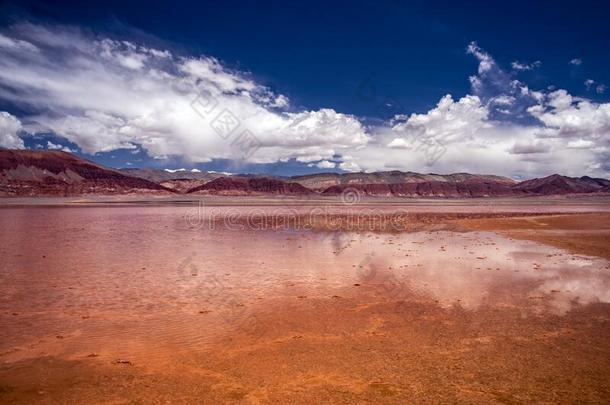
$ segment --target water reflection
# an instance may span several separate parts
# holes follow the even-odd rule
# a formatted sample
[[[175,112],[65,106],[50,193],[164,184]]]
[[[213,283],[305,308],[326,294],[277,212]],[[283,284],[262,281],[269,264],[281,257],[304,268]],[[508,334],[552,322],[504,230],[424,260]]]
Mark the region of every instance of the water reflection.
[[[386,283],[390,280],[404,287],[388,294],[393,299],[427,298],[437,301],[442,307],[449,307],[457,304],[465,309],[474,310],[482,306],[516,306],[532,308],[539,312],[548,311],[558,315],[564,314],[574,306],[599,302],[610,303],[610,275],[603,269],[608,263],[604,259],[576,256],[557,249],[530,242],[513,240],[491,233],[478,232],[468,233],[437,232],[433,233],[425,232],[391,236],[351,235],[357,242],[352,245],[353,252],[368,250],[368,270],[362,271],[364,282]]]
[[[528,314],[564,315],[573,308],[590,304],[610,302],[610,277],[607,260],[573,255],[544,245],[505,238],[492,233],[425,232],[394,234],[331,232],[264,231],[191,228],[185,225],[181,207],[123,207],[119,208],[85,208],[15,209],[0,218],[0,353],[44,341],[47,352],[66,349],[54,336],[81,336],[81,344],[71,344],[70,351],[89,350],[92,345],[103,347],[107,339],[125,341],[125,350],[133,354],[163,345],[174,350],[189,350],[228,334],[245,321],[275,312],[284,301],[304,309],[308,300],[333,301],[334,297],[347,297],[357,304],[381,302],[421,303],[445,309],[459,307],[470,312],[487,308],[516,309]]]

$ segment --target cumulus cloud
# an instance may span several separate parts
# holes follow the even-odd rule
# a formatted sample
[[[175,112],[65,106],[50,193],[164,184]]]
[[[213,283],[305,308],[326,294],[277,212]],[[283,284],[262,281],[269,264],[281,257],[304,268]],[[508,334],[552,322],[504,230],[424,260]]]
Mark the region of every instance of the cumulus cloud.
[[[561,89],[548,94],[540,105],[530,108],[531,114],[537,117],[544,125],[538,132],[538,136],[551,139],[557,147],[566,150],[580,149],[579,154],[572,155],[571,159],[581,162],[583,166],[601,176],[608,176],[608,168],[607,163],[610,159],[610,103],[597,103],[584,99],[571,96],[566,90]]]
[[[7,112],[0,111],[0,147],[12,149],[20,149],[24,148],[24,144],[22,139],[18,136],[18,132],[21,130],[22,126],[20,120],[15,117]]]
[[[339,168],[343,170],[353,172],[357,172],[361,171],[361,169],[359,165],[354,161],[353,157],[349,156],[344,156],[344,161],[339,164]]]
[[[400,169],[441,172],[463,171],[501,173],[517,176],[547,175],[556,172],[577,176],[585,174],[608,177],[609,123],[607,112],[610,104],[600,104],[570,94],[565,90],[534,90],[504,71],[490,55],[474,42],[466,50],[479,61],[478,74],[471,77],[472,93],[456,101],[449,95],[443,97],[435,107],[426,113],[395,117],[389,131],[378,130],[376,137],[381,139],[367,146],[366,150],[353,152],[350,156],[364,171]],[[438,159],[430,159],[437,150],[443,155]]]
[[[561,89],[550,93],[546,96],[544,102],[537,106],[530,108],[531,114],[538,118],[545,125],[541,132],[547,137],[559,137],[579,139],[585,139],[606,143],[610,138],[610,103],[600,104],[587,100],[573,97],[565,90]]]
[[[324,161],[318,162],[315,166],[321,169],[331,169],[336,167],[336,164],[337,163],[325,160]]]
[[[465,50],[479,61],[477,73],[470,77],[471,92],[460,97],[445,95],[428,111],[399,115],[379,124],[365,125],[358,117],[326,108],[315,110],[298,110],[292,107],[289,98],[257,83],[248,72],[236,71],[212,56],[182,55],[132,42],[101,37],[86,33],[78,28],[19,24],[0,33],[0,99],[30,113],[20,116],[25,125],[8,113],[0,113],[0,146],[23,147],[23,142],[16,134],[22,129],[30,131],[49,130],[73,143],[86,153],[110,152],[117,149],[145,150],[155,160],[177,155],[197,163],[219,159],[257,163],[280,163],[292,160],[322,169],[338,168],[346,171],[403,170],[444,173],[463,171],[521,176],[536,176],[559,172],[571,175],[608,176],[610,120],[610,105],[573,96],[565,90],[553,88],[535,90],[516,78],[516,72],[539,66],[538,61],[532,63],[514,62],[510,71],[503,69],[493,57],[474,41]],[[62,146],[55,143],[47,148]]]
[[[390,148],[397,149],[412,149],[413,147],[412,142],[410,142],[406,139],[400,138],[394,138],[386,145]]]
[[[466,49],[467,53],[471,54],[479,61],[478,74],[470,77],[471,90],[473,95],[477,96],[489,111],[490,118],[501,121],[505,120],[516,121],[532,125],[532,119],[527,112],[527,108],[537,103],[542,96],[541,92],[531,90],[524,84],[502,69],[492,56],[484,50],[475,42],[471,42]]]
[[[582,60],[579,58],[572,58],[569,63],[572,65],[578,66],[582,64]]]
[[[230,69],[212,56],[183,56],[161,49],[155,49],[131,42],[93,36],[76,28],[19,24],[1,34],[0,47],[11,49],[0,57],[0,81],[5,90],[0,93],[0,98],[36,112],[27,117],[39,127],[50,130],[76,144],[86,153],[106,152],[121,148],[132,149],[142,146],[152,157],[178,155],[197,162],[205,162],[214,159],[239,159],[260,163],[274,162],[281,159],[328,159],[349,149],[367,143],[368,137],[358,118],[329,109],[314,111],[288,112],[289,99],[257,83],[246,73]]]
[[[480,99],[476,96],[467,95],[455,103],[451,95],[446,95],[440,100],[435,108],[424,114],[413,114],[408,117],[404,116],[396,116],[392,130],[400,137],[393,140],[388,146],[402,146],[405,142],[399,142],[400,138],[406,142],[416,142],[425,139],[441,139],[445,142],[450,142],[466,138],[477,132],[481,128],[489,125],[486,121],[489,113],[487,109],[481,105]]]
[[[50,141],[47,141],[47,149],[52,150],[59,150],[67,152],[76,152],[70,148],[66,146],[54,143]]]

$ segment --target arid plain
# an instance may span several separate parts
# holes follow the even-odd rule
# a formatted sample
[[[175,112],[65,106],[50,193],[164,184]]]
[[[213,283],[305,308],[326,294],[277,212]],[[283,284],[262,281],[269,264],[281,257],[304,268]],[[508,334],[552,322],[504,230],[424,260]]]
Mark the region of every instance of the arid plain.
[[[90,1],[0,0],[0,404],[610,404],[610,1],[353,1],[347,2],[205,1]]]
[[[610,397],[610,202],[606,197],[444,200],[366,199],[349,205],[336,199],[248,198],[233,201],[219,197],[195,200],[118,198],[110,199],[4,199],[0,214],[0,401],[8,403],[145,402],[239,402],[243,403],[466,402],[602,402]]]

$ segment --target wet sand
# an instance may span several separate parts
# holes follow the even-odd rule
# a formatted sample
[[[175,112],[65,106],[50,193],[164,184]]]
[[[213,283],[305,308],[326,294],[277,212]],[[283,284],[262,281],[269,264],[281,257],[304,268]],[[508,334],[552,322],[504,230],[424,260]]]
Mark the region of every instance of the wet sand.
[[[527,218],[471,218],[455,221],[469,229],[484,230],[491,230],[511,237],[536,241],[566,249],[578,253],[603,257],[610,260],[610,213],[590,213],[589,214],[569,215],[535,216]]]
[[[506,208],[480,218],[480,208],[472,208],[470,219],[411,212],[408,231],[321,227],[253,227],[249,221],[201,222],[188,206],[117,206],[0,208],[0,403],[167,402],[308,403],[503,402],[603,402],[610,397],[610,264],[602,237],[594,253],[577,244],[553,245],[547,233],[585,232],[576,239],[608,232],[608,213],[586,214],[590,206],[551,216],[557,209],[518,209],[506,218]],[[231,217],[235,212],[220,209],[213,217]],[[528,240],[532,228],[541,239]]]

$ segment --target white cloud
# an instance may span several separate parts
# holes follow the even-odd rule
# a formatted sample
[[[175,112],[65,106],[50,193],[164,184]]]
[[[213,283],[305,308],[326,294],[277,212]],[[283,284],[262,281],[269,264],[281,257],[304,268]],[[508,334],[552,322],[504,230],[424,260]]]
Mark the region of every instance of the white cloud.
[[[451,95],[445,95],[438,103],[436,107],[425,114],[413,114],[406,119],[403,115],[396,118],[397,122],[392,128],[395,133],[399,135],[407,142],[412,142],[424,139],[442,139],[444,143],[467,138],[480,129],[488,125],[486,121],[488,114],[488,110],[482,106],[479,97],[469,95],[462,98],[457,102],[453,101]],[[394,147],[402,147],[406,145],[395,139],[387,146]]]
[[[410,142],[403,138],[395,138],[387,145],[389,148],[398,149],[412,149],[413,147],[412,142]]]
[[[543,96],[542,92],[530,90],[528,86],[514,78],[514,74],[508,73],[501,68],[492,56],[473,42],[467,47],[467,53],[472,54],[479,62],[478,74],[470,77],[472,95],[479,97],[481,104],[488,109],[490,119],[494,120],[527,123],[533,121],[527,117],[527,108],[537,103]],[[515,61],[512,67],[524,70],[526,66]],[[537,61],[531,64],[531,68],[539,66],[541,62]]]
[[[334,168],[336,167],[336,163],[330,161],[324,160],[316,164],[317,167],[323,169],[329,169]]]
[[[0,147],[12,149],[23,149],[24,145],[23,140],[18,136],[18,132],[21,130],[22,126],[21,121],[7,112],[0,111]]]
[[[608,175],[610,120],[610,105],[574,97],[564,90],[534,90],[502,69],[492,56],[472,41],[466,50],[479,61],[478,74],[471,77],[471,93],[458,98],[446,94],[430,111],[397,116],[385,123],[365,126],[357,117],[330,109],[308,110],[288,109],[290,99],[256,82],[249,73],[232,70],[216,58],[205,56],[182,56],[163,49],[155,49],[131,42],[91,36],[75,28],[20,24],[1,34],[0,82],[6,90],[0,94],[4,101],[35,113],[22,116],[26,130],[50,129],[77,145],[86,153],[109,152],[118,149],[144,150],[156,160],[175,155],[198,162],[226,159],[256,163],[286,162],[290,159],[328,169],[335,167],[350,171],[405,170],[442,173],[463,171],[512,175],[535,176],[558,172],[570,175]],[[15,117],[2,113],[0,124],[1,143],[23,148],[23,141],[16,135],[22,126]],[[222,111],[237,124],[233,132],[218,131]],[[256,142],[254,153],[245,155],[238,141],[247,135]]]
[[[512,70],[521,71],[529,71],[540,67],[542,63],[540,62],[542,61],[535,61],[531,63],[521,62],[517,61],[513,61],[510,66],[514,69]]]
[[[75,152],[75,151],[66,146],[60,145],[61,144],[56,144],[50,141],[47,141],[47,149],[54,150],[59,150],[67,152]]]
[[[408,170],[443,173],[460,171],[494,173],[526,177],[546,175],[556,172],[574,176],[588,175],[608,177],[610,120],[608,116],[609,104],[599,104],[571,95],[564,89],[549,92],[532,90],[519,82],[501,81],[506,87],[498,86],[495,93],[487,93],[487,103],[483,103],[479,97],[468,95],[456,102],[449,96],[443,97],[436,107],[424,114],[398,117],[389,132],[378,128],[375,137],[378,141],[367,146],[365,150],[351,152],[351,160],[357,162],[361,170]],[[498,66],[490,57],[485,60],[492,65],[481,80],[498,82],[496,74],[502,76]],[[499,121],[491,113],[491,109],[499,105],[507,106],[506,113],[509,120]],[[531,106],[522,110],[510,108],[519,103],[527,104],[518,98],[522,93]],[[431,146],[433,151],[440,149],[442,156],[432,163],[429,158]],[[517,114],[521,113],[530,120],[515,120]]]
[[[489,100],[493,104],[508,106],[512,105],[516,101],[515,97],[514,97],[507,95],[499,95],[501,96],[494,97]]]
[[[567,148],[576,149],[586,149],[590,148],[594,146],[594,142],[589,140],[579,139],[575,139],[577,140],[572,140],[567,143]]]
[[[281,108],[279,109],[284,108],[289,106],[289,99],[285,96],[281,94],[279,94],[271,101],[269,105],[272,107]]]
[[[559,89],[548,94],[547,99],[547,104],[551,107],[557,111],[562,111],[567,109],[571,106],[574,101],[573,97],[564,89]]]
[[[546,144],[537,140],[532,141],[520,142],[515,143],[509,150],[509,153],[514,154],[529,154],[544,153],[549,152],[550,148],[549,145]]]
[[[24,50],[30,52],[35,52],[39,49],[30,43],[29,42],[11,38],[4,35],[0,34],[0,47],[6,51],[22,51]]]
[[[610,140],[610,103],[599,104],[586,100],[573,98],[566,90],[560,89],[549,94],[545,103],[529,110],[545,125],[544,135],[548,137],[561,137],[599,141],[601,146]]]
[[[479,61],[479,74],[482,74],[492,69],[495,62],[491,56],[480,48],[476,42],[472,41],[467,48],[467,52],[475,56]]]
[[[328,109],[314,111],[288,112],[284,110],[289,104],[288,98],[256,83],[245,73],[229,69],[213,57],[182,57],[165,50],[154,49],[130,42],[90,36],[75,28],[55,27],[22,24],[13,27],[1,36],[7,44],[29,44],[40,51],[35,53],[25,51],[8,53],[0,59],[0,83],[13,90],[2,94],[7,101],[39,112],[28,117],[38,127],[47,128],[75,143],[86,153],[108,152],[120,148],[134,149],[140,145],[153,157],[179,155],[194,161],[205,162],[214,159],[244,159],[251,162],[268,163],[283,159],[316,157],[316,160],[327,159],[368,142],[366,131],[357,118]],[[238,126],[233,133],[221,138],[215,129],[216,119],[222,111],[229,111]],[[247,129],[258,147],[253,153],[245,153],[237,139]],[[207,114],[198,113],[191,104],[200,94],[216,108]]]
[[[351,157],[344,157],[344,161],[343,162],[339,164],[339,168],[343,170],[353,172],[357,172],[361,171],[361,169],[359,165],[354,161],[353,161]]]
[[[573,65],[577,66],[582,64],[582,60],[579,58],[575,58],[571,60],[570,61],[569,63]]]
[[[607,88],[606,84],[601,83],[597,83],[597,85],[596,86],[596,81],[592,79],[587,79],[584,83],[587,91],[591,90],[593,88],[597,94],[604,94]]]

